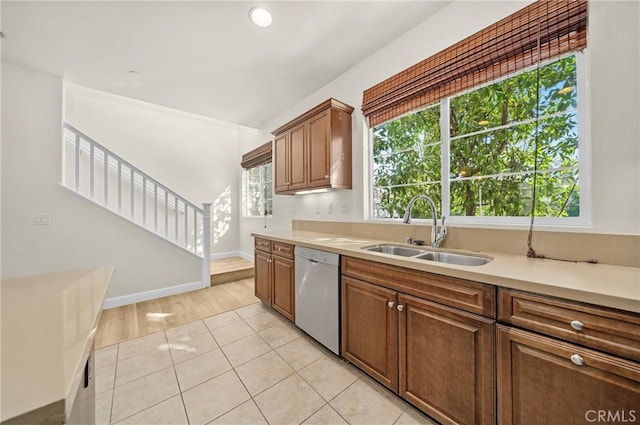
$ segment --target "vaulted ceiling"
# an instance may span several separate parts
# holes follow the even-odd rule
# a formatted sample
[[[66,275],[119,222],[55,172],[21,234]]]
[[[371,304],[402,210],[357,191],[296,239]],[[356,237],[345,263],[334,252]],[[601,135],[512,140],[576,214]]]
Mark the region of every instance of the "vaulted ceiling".
[[[225,121],[258,128],[267,121],[319,89],[382,47],[447,5],[450,1],[284,1],[260,3],[271,11],[274,23],[268,28],[257,27],[248,19],[248,10],[257,3],[238,1],[101,1],[57,2],[3,1],[1,3],[2,59],[57,75],[72,83]]]

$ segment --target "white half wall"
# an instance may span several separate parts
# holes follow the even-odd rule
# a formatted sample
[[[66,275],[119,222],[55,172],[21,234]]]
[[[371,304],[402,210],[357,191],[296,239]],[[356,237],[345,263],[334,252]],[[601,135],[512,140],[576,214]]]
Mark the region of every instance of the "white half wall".
[[[250,145],[258,145],[265,142],[263,133],[258,130],[216,120],[66,83],[64,87],[64,120],[116,153],[140,169],[197,205],[207,202],[212,202],[211,253],[238,251],[238,221],[242,191],[240,162],[242,153],[240,149],[241,141]]]
[[[591,233],[640,234],[640,127],[637,120],[640,115],[640,90],[639,85],[640,65],[640,4],[635,1],[590,1],[589,6],[589,60],[590,136],[592,144],[592,178],[593,226],[578,231]],[[366,218],[368,175],[368,135],[361,109],[363,91],[368,88],[526,6],[531,1],[476,1],[455,1],[434,16],[426,20],[372,55],[318,91],[267,123],[264,130],[271,131],[330,97],[334,97],[354,107],[353,120],[353,190],[310,195],[276,196],[273,203],[274,219],[268,224],[271,229],[290,229],[292,219],[350,221],[361,221]],[[263,230],[263,221],[241,219],[240,250],[249,253],[253,250],[251,232]],[[333,203],[332,214],[328,213],[328,203]],[[557,231],[569,231],[565,227]],[[248,150],[256,145],[244,147]]]
[[[115,265],[115,273],[107,294],[108,298],[125,296],[200,281],[200,259],[160,239],[156,236],[87,201],[60,185],[61,176],[63,83],[59,77],[8,63],[2,63],[2,141],[1,186],[2,196],[1,252],[2,277],[36,274],[54,271],[105,265]],[[34,214],[50,214],[50,225],[33,225]]]

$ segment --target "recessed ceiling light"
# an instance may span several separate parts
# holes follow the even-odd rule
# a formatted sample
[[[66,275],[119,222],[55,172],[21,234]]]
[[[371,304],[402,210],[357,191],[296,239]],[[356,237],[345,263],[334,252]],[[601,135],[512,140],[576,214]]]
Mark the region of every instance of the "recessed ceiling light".
[[[266,9],[258,7],[254,7],[249,10],[249,16],[253,23],[258,26],[263,27],[267,27],[271,25],[272,21],[272,17],[270,13]]]
[[[6,38],[6,37],[4,33],[0,31],[0,38],[4,38],[2,39]]]

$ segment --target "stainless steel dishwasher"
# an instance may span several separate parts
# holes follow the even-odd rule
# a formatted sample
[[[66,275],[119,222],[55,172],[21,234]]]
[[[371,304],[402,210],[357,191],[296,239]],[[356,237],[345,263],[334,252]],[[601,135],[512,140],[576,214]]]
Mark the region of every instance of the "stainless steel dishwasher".
[[[340,355],[340,291],[339,268],[339,255],[310,248],[295,246],[295,324],[320,343],[335,353]]]

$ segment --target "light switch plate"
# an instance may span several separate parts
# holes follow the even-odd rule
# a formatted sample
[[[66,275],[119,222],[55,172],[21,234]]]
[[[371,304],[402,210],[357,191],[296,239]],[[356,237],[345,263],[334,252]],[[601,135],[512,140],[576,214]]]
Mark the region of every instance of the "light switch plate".
[[[46,213],[36,213],[38,214],[34,214],[32,224],[35,225],[50,225],[51,221],[51,217],[50,214]]]

